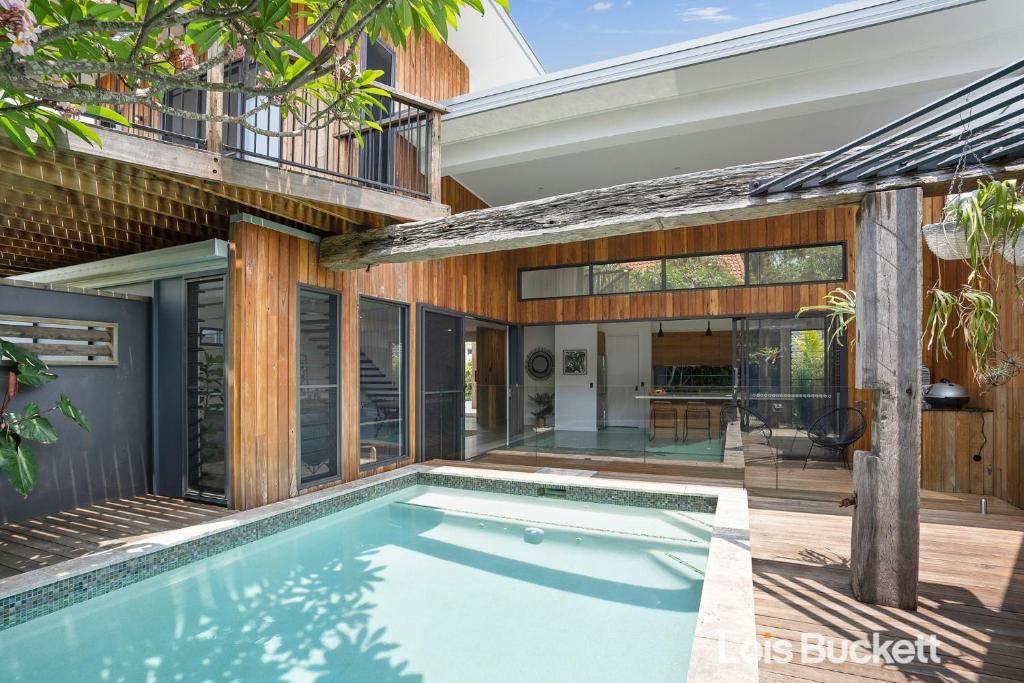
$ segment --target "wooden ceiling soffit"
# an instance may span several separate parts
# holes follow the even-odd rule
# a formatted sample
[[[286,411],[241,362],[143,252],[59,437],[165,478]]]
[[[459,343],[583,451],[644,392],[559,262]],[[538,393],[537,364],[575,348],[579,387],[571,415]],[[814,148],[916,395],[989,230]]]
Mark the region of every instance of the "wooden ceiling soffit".
[[[321,206],[314,203],[272,193],[182,175],[151,171],[153,174],[214,195],[230,202],[233,206],[232,214],[255,209],[282,219],[292,221],[299,225],[313,227],[326,232],[341,233],[345,232],[350,222],[360,222],[364,214],[343,207]]]
[[[224,183],[240,188],[265,192],[305,202],[334,207],[330,212],[348,220],[347,214],[337,213],[342,210],[384,215],[406,221],[438,218],[448,214],[448,207],[442,204],[351,184],[335,179],[229,157],[137,136],[95,128],[103,143],[103,147],[95,147],[75,137],[63,137],[60,142],[63,148],[76,155],[100,158],[151,170]]]
[[[395,225],[386,228],[324,238],[320,245],[320,266],[335,270],[354,270],[381,263],[395,263],[501,251],[629,234],[762,218],[855,204],[867,193],[882,190],[919,186],[944,194],[953,175],[947,171],[911,176],[896,176],[874,181],[759,197],[749,196],[753,181],[780,176],[820,156],[818,154],[691,173],[456,214],[446,218]],[[1011,175],[1024,172],[1024,164],[984,169],[995,174]],[[978,178],[987,173],[977,169]]]
[[[182,241],[181,236],[192,238],[207,238],[212,231],[223,233],[227,221],[218,215],[204,214],[207,219],[205,225],[179,216],[169,215],[140,206],[51,185],[42,182],[0,171],[0,212],[18,213],[12,209],[20,209],[33,213],[26,219],[61,225],[68,219],[74,222],[81,232],[105,234],[104,229],[109,228],[118,233],[121,240],[136,235],[178,243]]]
[[[89,245],[109,248],[122,253],[134,251],[144,248],[156,248],[178,244],[181,240],[169,240],[159,234],[155,236],[146,235],[139,231],[125,231],[109,224],[88,222],[66,218],[37,214],[9,204],[4,204],[0,199],[0,224],[21,234],[25,239],[38,240],[55,240],[70,247]]]
[[[231,208],[223,205],[223,200],[180,184],[161,179],[154,179],[127,165],[81,158],[65,152],[39,152],[35,158],[11,151],[3,169],[8,176],[13,175],[133,207],[186,220],[197,225],[216,224],[216,215],[227,215]]]

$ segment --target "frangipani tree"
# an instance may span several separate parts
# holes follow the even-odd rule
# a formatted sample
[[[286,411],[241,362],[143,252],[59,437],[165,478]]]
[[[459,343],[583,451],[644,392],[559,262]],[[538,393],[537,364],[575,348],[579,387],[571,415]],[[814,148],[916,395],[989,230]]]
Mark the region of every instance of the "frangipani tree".
[[[22,150],[33,154],[37,144],[51,149],[61,128],[98,145],[98,136],[77,118],[83,114],[127,125],[131,124],[115,111],[117,105],[140,104],[159,112],[188,119],[237,125],[260,135],[286,136],[339,123],[351,129],[362,126],[377,127],[370,115],[386,92],[372,85],[381,72],[359,70],[357,52],[363,33],[374,39],[382,37],[401,47],[424,34],[443,42],[465,8],[483,13],[485,0],[137,0],[0,0],[0,127]],[[237,94],[243,110],[231,114],[189,111],[169,105],[163,94],[178,89]],[[257,65],[257,77],[236,83],[209,77],[215,70],[238,60]],[[290,132],[260,129],[253,124],[258,113],[273,107],[296,121]],[[506,0],[496,0],[507,9]]]

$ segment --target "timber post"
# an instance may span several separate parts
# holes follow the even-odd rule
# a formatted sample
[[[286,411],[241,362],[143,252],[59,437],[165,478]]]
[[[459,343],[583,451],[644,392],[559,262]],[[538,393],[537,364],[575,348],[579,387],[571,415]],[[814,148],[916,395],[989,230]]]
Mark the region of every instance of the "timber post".
[[[854,597],[863,602],[906,609],[916,609],[918,588],[921,433],[921,327],[922,291],[921,234],[923,193],[919,187],[868,194],[861,203],[856,230],[857,351],[856,386],[873,391],[872,451],[856,451],[854,458],[854,487],[856,496],[851,549],[851,586]]]
[[[208,121],[207,126],[207,151],[218,155],[222,153],[223,147],[223,124],[216,121]],[[208,91],[207,96],[207,111],[209,116],[218,117],[224,114],[224,101],[227,96],[226,92]],[[209,83],[224,83],[224,63],[219,63],[211,69],[208,75]],[[215,46],[210,49],[209,57],[217,56],[222,48],[219,46]]]
[[[432,110],[429,115],[429,125],[428,130],[429,134],[428,165],[428,192],[430,200],[437,203],[442,203],[441,138],[441,112]]]

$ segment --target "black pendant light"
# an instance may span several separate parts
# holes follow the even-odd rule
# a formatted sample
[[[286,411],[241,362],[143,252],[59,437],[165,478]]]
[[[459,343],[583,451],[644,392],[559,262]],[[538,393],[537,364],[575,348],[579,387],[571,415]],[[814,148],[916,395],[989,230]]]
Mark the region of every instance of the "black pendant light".
[[[664,333],[662,328],[662,324],[663,323],[659,322],[659,328],[658,332],[656,336],[659,338],[663,338],[664,337]]]
[[[707,323],[707,327],[705,332],[705,336],[712,336],[712,332],[710,324],[710,319],[708,319]]]

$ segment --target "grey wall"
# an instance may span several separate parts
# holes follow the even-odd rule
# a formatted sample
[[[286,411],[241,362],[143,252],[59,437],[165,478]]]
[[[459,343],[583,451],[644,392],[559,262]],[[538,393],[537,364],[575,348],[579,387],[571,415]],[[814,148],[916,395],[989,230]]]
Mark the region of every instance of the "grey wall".
[[[151,459],[149,302],[9,285],[0,280],[0,315],[31,315],[118,323],[118,364],[114,366],[57,366],[52,369],[60,379],[40,388],[21,388],[12,405],[18,409],[30,400],[49,406],[64,392],[82,409],[92,426],[92,432],[85,432],[58,413],[51,418],[61,437],[57,443],[49,445],[31,444],[39,463],[38,484],[25,499],[4,478],[0,476],[0,522],[13,521],[122,497],[141,495],[148,491]]]

